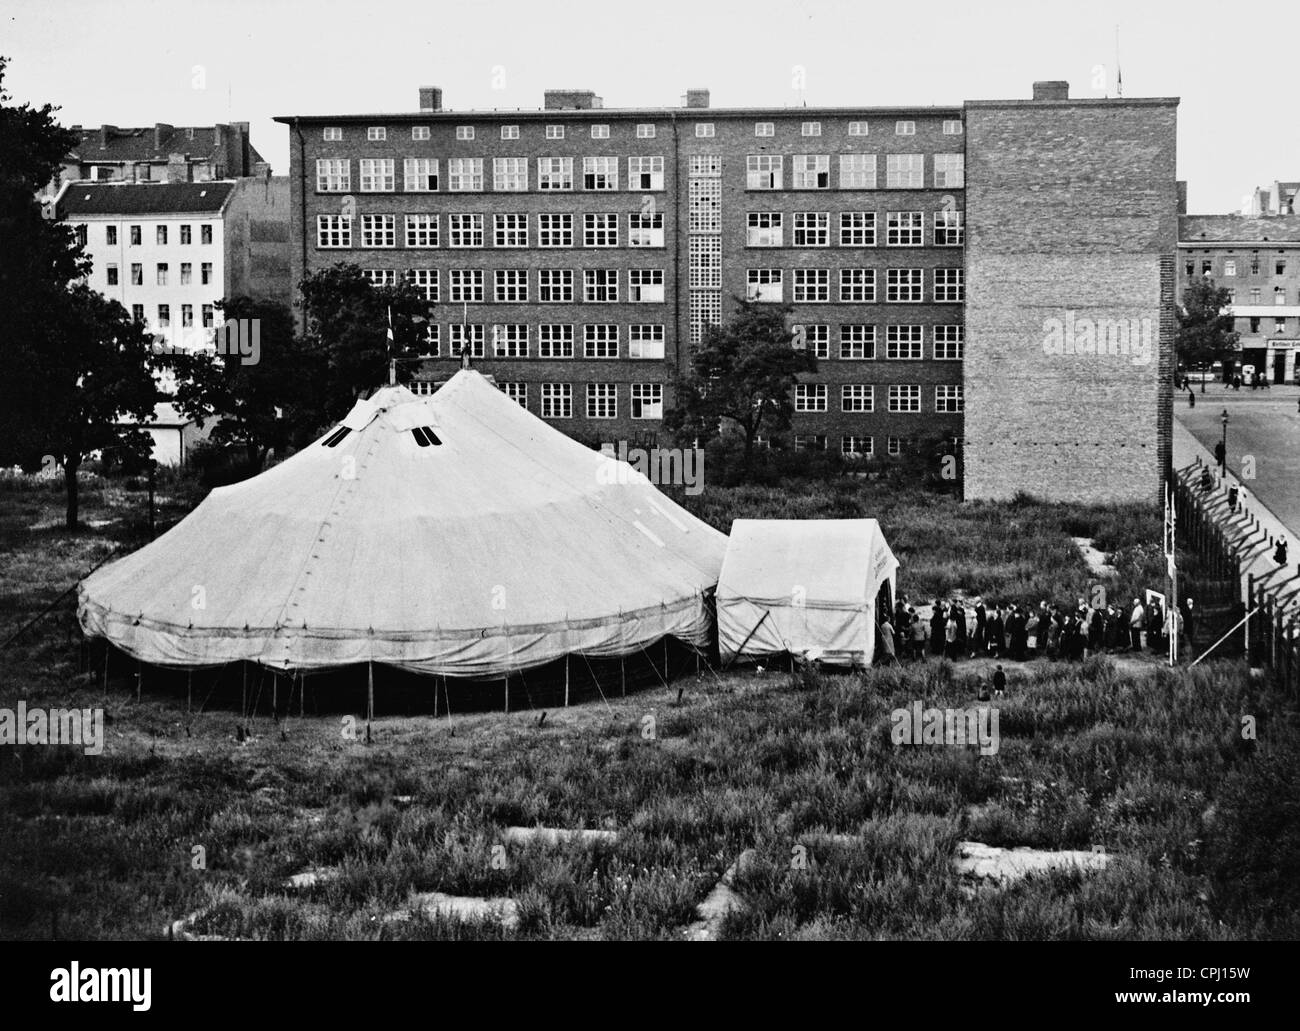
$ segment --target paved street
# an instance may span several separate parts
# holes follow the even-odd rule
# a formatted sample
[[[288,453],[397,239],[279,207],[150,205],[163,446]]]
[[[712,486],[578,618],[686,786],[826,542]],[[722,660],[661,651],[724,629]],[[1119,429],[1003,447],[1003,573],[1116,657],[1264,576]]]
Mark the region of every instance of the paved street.
[[[1211,452],[1222,436],[1221,414],[1226,409],[1228,413],[1227,451],[1229,470],[1243,477],[1243,484],[1294,533],[1300,534],[1300,414],[1297,410],[1300,387],[1274,385],[1268,390],[1225,391],[1221,384],[1207,384],[1204,396],[1196,384],[1196,407],[1188,408],[1186,391],[1175,395],[1175,418]],[[1243,476],[1244,456],[1254,456],[1256,477],[1253,482]]]

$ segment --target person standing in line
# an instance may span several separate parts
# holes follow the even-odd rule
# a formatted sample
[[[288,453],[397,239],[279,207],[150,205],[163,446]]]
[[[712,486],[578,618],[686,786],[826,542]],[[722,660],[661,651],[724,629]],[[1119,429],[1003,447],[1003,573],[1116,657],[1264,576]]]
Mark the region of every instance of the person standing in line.
[[[1195,650],[1194,638],[1195,634],[1195,625],[1198,614],[1193,598],[1189,595],[1182,599],[1182,632],[1186,639],[1189,650]]]
[[[880,621],[879,627],[881,643],[881,664],[888,666],[897,664],[897,658],[895,652],[894,630],[890,620],[888,616]]]
[[[1026,633],[1027,659],[1032,660],[1038,657],[1040,618],[1036,610],[1031,610],[1026,623]]]
[[[976,597],[975,602],[975,627],[972,639],[972,655],[983,655],[987,653],[986,635],[987,629],[987,612],[981,597]]]
[[[911,636],[913,655],[916,660],[924,662],[925,658],[927,632],[925,624],[915,610],[909,609],[911,613]]]
[[[942,656],[945,650],[945,638],[947,618],[942,604],[937,598],[934,603],[930,620],[931,637],[930,642],[932,654]]]
[[[951,661],[956,661],[958,657],[958,619],[956,614],[957,608],[955,604],[950,610],[945,629],[946,656]]]
[[[1142,630],[1146,620],[1146,613],[1139,598],[1134,597],[1133,605],[1129,615],[1130,647],[1132,651],[1142,651]]]

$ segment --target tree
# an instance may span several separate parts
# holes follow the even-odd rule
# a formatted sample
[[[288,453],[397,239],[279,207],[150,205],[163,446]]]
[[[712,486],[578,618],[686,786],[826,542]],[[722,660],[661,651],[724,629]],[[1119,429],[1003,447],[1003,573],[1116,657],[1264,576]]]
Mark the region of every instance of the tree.
[[[214,417],[218,420],[208,439],[218,446],[244,448],[250,468],[260,470],[269,449],[283,449],[296,438],[304,420],[302,399],[311,393],[304,387],[318,380],[317,353],[308,351],[297,337],[291,310],[282,303],[239,297],[219,302],[225,323],[256,323],[259,345],[254,355],[226,354],[216,349],[172,355],[169,362],[176,376],[176,404],[189,417],[204,422]]]
[[[70,530],[77,527],[79,502],[77,473],[84,460],[95,451],[114,449],[144,460],[152,445],[147,433],[120,423],[125,416],[143,424],[152,418],[158,391],[153,377],[152,339],[142,324],[133,320],[120,304],[79,283],[67,289],[57,309],[46,314],[47,330],[53,349],[41,359],[42,446],[63,465],[66,490],[66,525]]]
[[[339,263],[306,276],[300,284],[304,322],[303,351],[310,356],[317,379],[303,407],[303,417],[320,428],[344,416],[361,393],[388,383],[389,358],[397,358],[397,382],[408,382],[415,373],[414,360],[422,353],[426,329],[433,306],[405,281],[394,287],[375,287],[356,264]],[[387,339],[390,310],[395,339],[390,349]]]
[[[1216,286],[1211,278],[1199,277],[1185,290],[1182,303],[1177,312],[1179,326],[1176,347],[1179,362],[1188,368],[1208,366],[1217,360],[1226,363],[1233,358],[1239,335],[1234,328],[1234,318],[1230,312],[1231,296],[1227,288]],[[1202,377],[1202,393],[1205,381]]]
[[[802,331],[786,326],[791,307],[735,299],[737,310],[727,323],[707,327],[703,343],[691,355],[691,375],[679,376],[674,384],[675,402],[665,418],[665,428],[676,436],[696,439],[702,447],[719,434],[728,422],[744,436],[742,467],[745,476],[751,472],[754,444],[760,432],[779,433],[789,428],[793,411],[792,395],[799,373],[816,372],[816,357],[802,344]]]

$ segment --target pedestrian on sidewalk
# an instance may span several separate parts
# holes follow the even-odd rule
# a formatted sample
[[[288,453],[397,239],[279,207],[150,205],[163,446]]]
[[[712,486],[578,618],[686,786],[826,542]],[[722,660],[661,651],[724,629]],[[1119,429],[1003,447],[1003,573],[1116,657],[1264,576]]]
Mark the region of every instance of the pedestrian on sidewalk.
[[[1202,492],[1207,493],[1212,489],[1213,483],[1212,477],[1208,467],[1204,467],[1202,471],[1199,485]]]
[[[1226,451],[1224,442],[1220,441],[1215,444],[1214,451],[1215,459],[1221,473],[1225,470],[1226,456]]]
[[[1287,541],[1282,537],[1278,537],[1276,543],[1274,557],[1279,566],[1286,566],[1288,561],[1287,553],[1288,549]]]
[[[1189,389],[1188,396],[1188,402],[1189,408],[1195,408],[1195,396],[1194,392]]]
[[[1239,494],[1238,489],[1236,485],[1231,485],[1228,491],[1228,504],[1230,513],[1235,515]]]
[[[992,678],[994,697],[1000,697],[1005,693],[1007,680],[1003,667],[999,664],[996,668]]]

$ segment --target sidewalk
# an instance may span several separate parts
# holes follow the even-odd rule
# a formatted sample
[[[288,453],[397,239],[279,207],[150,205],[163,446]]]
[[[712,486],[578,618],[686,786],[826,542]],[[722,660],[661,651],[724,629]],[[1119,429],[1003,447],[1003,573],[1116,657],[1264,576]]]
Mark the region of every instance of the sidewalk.
[[[1278,592],[1278,599],[1284,611],[1300,609],[1300,538],[1288,528],[1246,488],[1237,475],[1229,469],[1226,477],[1221,477],[1213,456],[1176,418],[1173,423],[1173,463],[1176,475],[1200,494],[1198,483],[1203,468],[1209,467],[1214,480],[1214,486],[1206,497],[1206,507],[1209,514],[1221,527],[1241,558],[1241,600],[1248,601],[1249,578],[1253,576],[1256,584]],[[1288,542],[1288,566],[1282,569],[1273,559],[1273,542],[1280,537]],[[1238,486],[1239,497],[1236,515],[1228,513],[1227,488],[1232,485]]]

